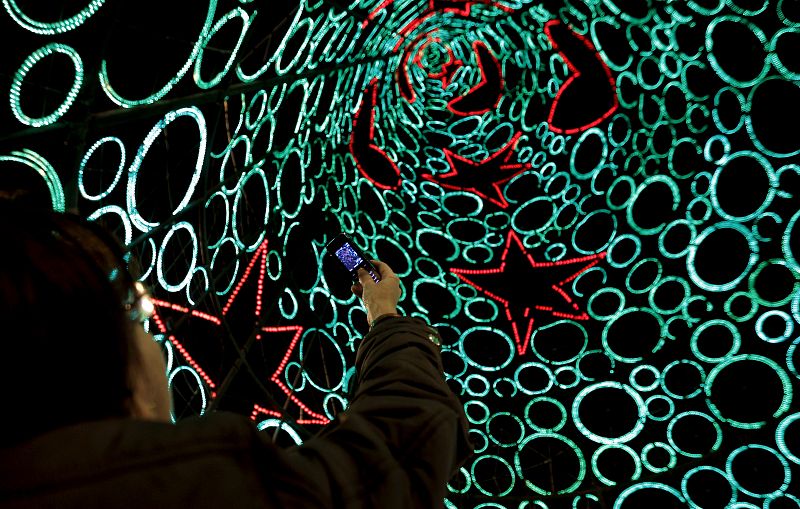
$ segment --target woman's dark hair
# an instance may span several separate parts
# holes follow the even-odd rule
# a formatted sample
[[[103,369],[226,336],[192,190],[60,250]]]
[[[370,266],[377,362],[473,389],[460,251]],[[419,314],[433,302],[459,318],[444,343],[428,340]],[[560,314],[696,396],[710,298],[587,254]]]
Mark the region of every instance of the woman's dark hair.
[[[6,431],[1,435],[3,444],[14,443],[62,426],[87,421],[127,415],[130,395],[128,373],[131,325],[123,305],[130,288],[130,280],[119,243],[108,233],[96,225],[71,214],[61,214],[0,199],[0,340],[2,344],[0,371],[5,398]]]

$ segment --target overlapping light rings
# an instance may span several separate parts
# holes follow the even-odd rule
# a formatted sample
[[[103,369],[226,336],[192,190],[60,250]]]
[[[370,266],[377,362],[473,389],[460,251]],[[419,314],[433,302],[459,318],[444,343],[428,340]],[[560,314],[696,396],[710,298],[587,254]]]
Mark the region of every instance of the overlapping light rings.
[[[28,149],[24,149],[20,151],[14,151],[7,155],[0,155],[0,162],[13,163],[21,164],[29,168],[41,177],[44,181],[47,187],[51,201],[54,210],[62,212],[65,210],[65,199],[63,186],[57,172],[47,160],[35,151]]]
[[[126,64],[79,41],[119,0],[86,1],[61,21],[36,21],[20,1],[3,0],[4,11],[31,50],[13,60],[8,118],[23,132],[71,130],[85,106],[103,113],[101,120],[131,113],[131,125],[92,123],[72,158],[61,164],[59,135],[4,150],[7,171],[31,170],[46,182],[54,208],[66,208],[65,190],[76,190],[83,215],[113,226],[141,260],[143,280],[156,290],[158,319],[149,324],[170,359],[168,377],[184,413],[200,413],[241,396],[220,389],[231,366],[217,366],[239,344],[255,378],[244,405],[262,431],[298,444],[348,404],[358,343],[366,330],[366,316],[357,298],[325,268],[324,244],[343,230],[366,252],[390,263],[404,284],[400,311],[435,324],[442,334],[445,381],[462,398],[476,452],[448,484],[446,508],[714,506],[771,508],[798,503],[797,385],[800,381],[800,211],[800,141],[794,136],[800,93],[794,48],[800,33],[800,14],[789,0],[682,2],[571,1],[557,5],[528,0],[410,0],[297,1],[280,25],[268,21],[274,12],[251,0],[208,0],[190,21],[196,30],[180,46],[170,74],[142,78],[154,87],[129,94],[115,70]],[[35,108],[35,75],[66,57],[70,65],[64,90],[49,90],[47,106]],[[181,178],[160,180],[162,140],[181,151]],[[762,461],[774,482],[762,482],[748,465]],[[249,396],[266,391],[271,397],[250,402]],[[170,196],[169,207],[150,195]]]

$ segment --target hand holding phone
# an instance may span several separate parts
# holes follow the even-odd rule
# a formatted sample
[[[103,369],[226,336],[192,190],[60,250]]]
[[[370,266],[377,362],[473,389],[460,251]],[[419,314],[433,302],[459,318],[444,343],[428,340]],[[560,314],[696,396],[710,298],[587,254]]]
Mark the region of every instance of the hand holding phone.
[[[379,283],[374,281],[363,269],[359,271],[360,279],[358,283],[354,284],[351,288],[354,294],[361,298],[367,312],[367,320],[371,325],[374,320],[384,315],[392,315],[397,314],[397,304],[401,294],[400,281],[392,269],[386,264],[372,259],[373,264],[380,274],[381,279]]]
[[[370,258],[364,254],[352,240],[350,237],[343,233],[334,237],[326,246],[326,253],[336,258],[345,269],[349,272],[354,283],[359,281],[358,274],[358,270],[362,268],[367,271],[371,277],[377,284],[381,279],[379,270],[370,262]]]

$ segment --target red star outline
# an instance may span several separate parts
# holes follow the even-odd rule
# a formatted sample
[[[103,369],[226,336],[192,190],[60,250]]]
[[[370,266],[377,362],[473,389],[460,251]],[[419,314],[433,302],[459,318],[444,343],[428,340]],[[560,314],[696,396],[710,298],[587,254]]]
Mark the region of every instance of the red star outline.
[[[510,230],[499,266],[491,269],[467,269],[453,268],[449,270],[466,283],[472,286],[481,293],[503,305],[506,316],[511,324],[519,356],[524,355],[527,349],[533,329],[534,319],[531,315],[535,311],[547,313],[556,318],[561,318],[585,321],[589,319],[588,314],[577,305],[564,289],[564,285],[571,282],[581,274],[597,264],[607,256],[605,252],[593,255],[551,262],[536,262],[533,257],[525,248],[519,236],[514,230]],[[522,317],[512,317],[511,303],[506,299],[489,291],[470,279],[469,275],[501,274],[505,272],[506,260],[513,241],[518,248],[528,260],[533,269],[545,269],[549,267],[579,264],[585,264],[578,270],[563,280],[550,286],[575,312],[569,313],[555,310],[552,306],[546,306],[536,305],[524,308]],[[518,322],[527,319],[527,325],[524,340],[520,335],[521,326]]]
[[[280,377],[303,333],[304,327],[297,325],[261,327],[255,339],[260,341],[263,333],[278,333],[293,332],[294,335],[286,352],[282,358],[276,370],[270,375],[269,380],[278,386],[287,396],[294,403],[301,409],[301,416],[305,413],[310,417],[297,419],[296,423],[301,425],[312,424],[327,424],[330,420],[326,417],[313,411],[284,384]],[[210,387],[212,398],[216,397],[216,383],[191,356],[187,350],[174,335],[169,334],[167,327],[158,312],[158,308],[164,308],[183,313],[187,313],[194,317],[210,322],[217,326],[221,326],[222,322],[221,318],[195,309],[190,309],[175,303],[157,299],[153,299],[156,309],[152,318],[159,332],[164,334],[186,361]],[[267,241],[265,240],[256,250],[246,269],[230,294],[222,310],[222,318],[227,314],[242,287],[247,281],[256,264],[260,259],[255,306],[255,316],[259,318],[263,302],[262,298],[267,257]],[[253,418],[260,412],[279,417],[283,415],[279,412],[274,410],[267,410],[254,403]]]
[[[508,208],[509,204],[504,196],[500,186],[506,183],[521,173],[531,168],[531,164],[509,164],[508,162],[514,152],[514,148],[522,133],[520,132],[515,135],[505,146],[482,161],[476,162],[460,156],[445,148],[443,150],[451,170],[447,173],[432,175],[426,174],[422,175],[425,179],[435,182],[445,188],[456,190],[465,190],[493,203],[503,209]],[[501,174],[504,178],[493,180],[490,187],[496,192],[497,197],[490,196],[475,187],[469,188],[446,182],[455,179],[460,175],[459,166],[463,169],[471,167],[476,168],[486,166],[498,159],[502,159],[503,163],[498,166],[500,171],[517,170],[509,175]]]

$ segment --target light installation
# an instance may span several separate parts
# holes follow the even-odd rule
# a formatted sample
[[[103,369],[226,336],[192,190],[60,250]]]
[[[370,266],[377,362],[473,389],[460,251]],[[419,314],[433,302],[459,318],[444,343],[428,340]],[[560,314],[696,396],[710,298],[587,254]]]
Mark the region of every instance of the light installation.
[[[242,412],[282,443],[300,443],[347,406],[355,350],[366,329],[366,316],[346,281],[323,257],[322,248],[339,230],[349,233],[360,247],[388,262],[403,279],[402,313],[423,317],[441,330],[447,382],[463,401],[476,453],[449,483],[446,508],[603,507],[800,507],[800,416],[796,390],[800,373],[797,221],[800,214],[800,142],[794,126],[800,112],[800,5],[794,0],[599,1],[461,0],[300,0],[289,2],[210,0],[201,7],[97,0],[70,7],[3,0],[2,28],[20,43],[2,57],[5,95],[0,176],[30,175],[56,209],[72,208],[115,229],[141,265],[141,278],[155,290],[156,313],[148,325],[166,354],[177,419],[218,409]]]

